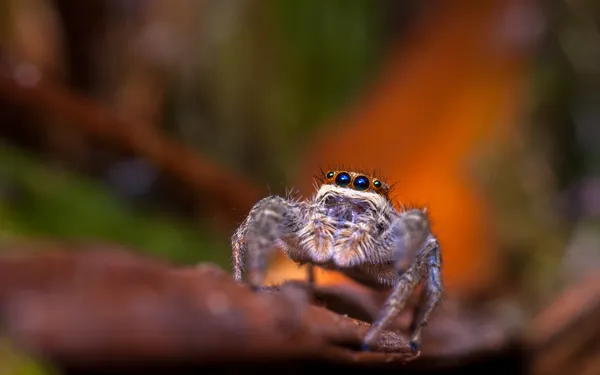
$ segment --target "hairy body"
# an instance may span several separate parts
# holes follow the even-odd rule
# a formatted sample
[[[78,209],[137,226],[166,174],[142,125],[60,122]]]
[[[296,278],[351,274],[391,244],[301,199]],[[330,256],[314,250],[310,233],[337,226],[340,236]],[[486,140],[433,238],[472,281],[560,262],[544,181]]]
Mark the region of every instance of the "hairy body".
[[[391,290],[388,299],[364,340],[365,349],[371,347],[377,340],[383,330],[403,309],[408,299],[419,284],[424,283],[425,288],[412,324],[410,341],[414,351],[418,352],[421,333],[433,311],[440,301],[443,287],[441,277],[441,256],[438,242],[431,232],[426,210],[414,209],[397,211],[389,199],[389,186],[380,180],[366,174],[352,171],[330,171],[325,174],[315,195],[310,200],[298,200],[276,196],[266,197],[257,203],[232,237],[234,278],[242,282],[244,269],[252,286],[262,285],[268,255],[276,247],[281,247],[288,257],[297,263],[309,265],[309,282],[313,282],[312,266],[316,266],[339,271],[359,282],[374,288]]]

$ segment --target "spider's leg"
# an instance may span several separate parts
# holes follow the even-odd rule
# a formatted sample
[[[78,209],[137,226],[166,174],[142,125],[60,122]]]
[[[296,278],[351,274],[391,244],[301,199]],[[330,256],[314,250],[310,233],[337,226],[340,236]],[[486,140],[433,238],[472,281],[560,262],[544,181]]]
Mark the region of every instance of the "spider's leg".
[[[420,306],[425,302],[426,298],[426,293],[424,289],[425,288],[418,288],[418,286],[415,290],[416,295],[415,302],[412,313],[412,318],[413,322],[411,324],[414,324],[415,318],[420,312]],[[412,325],[411,326],[411,333],[412,331]]]
[[[409,268],[401,277],[392,292],[388,297],[377,320],[373,323],[363,342],[363,349],[368,350],[376,343],[383,331],[398,315],[402,310],[413,291],[420,281],[419,275],[415,268]]]
[[[421,267],[423,274],[426,275],[425,284],[425,288],[422,300],[420,301],[410,329],[410,336],[411,346],[419,348],[421,338],[421,332],[427,324],[431,314],[440,302],[443,290],[443,286],[441,272],[441,253],[438,241],[431,235],[424,249],[423,256],[420,261],[424,263]]]
[[[268,256],[275,246],[277,241],[282,239],[287,234],[293,232],[298,224],[296,209],[294,204],[278,196],[270,196],[258,202],[252,209],[248,217],[242,226],[234,235],[234,254],[238,248],[238,253],[234,255],[234,260],[239,258],[239,262],[234,262],[234,273],[239,273],[239,279],[245,262],[247,266],[248,282],[255,287],[261,286],[266,268]],[[235,241],[238,232],[243,239]],[[239,246],[240,242],[246,246]],[[245,248],[245,254],[242,253]]]
[[[307,274],[307,282],[310,289],[313,289],[315,285],[316,280],[315,271],[315,267],[312,263],[308,263],[306,266]]]
[[[237,281],[242,281],[243,272],[244,266],[244,262],[246,254],[247,247],[246,238],[246,234],[248,230],[249,223],[252,216],[252,212],[237,229],[234,233],[231,240],[232,244],[233,271],[234,279]]]
[[[383,331],[403,309],[407,301],[421,281],[421,264],[418,260],[420,252],[429,234],[429,224],[426,214],[420,210],[410,210],[400,215],[393,225],[392,229],[395,263],[395,269],[401,276],[385,303],[379,316],[364,339],[364,348],[368,349],[376,343]],[[418,347],[413,347],[413,351],[418,352]]]
[[[423,210],[416,209],[412,209],[401,214],[399,218],[394,224],[392,229],[395,240],[394,256],[395,260],[395,268],[397,272],[401,274],[407,270],[410,266],[416,263],[418,254],[419,254],[430,234],[429,220],[426,214]]]

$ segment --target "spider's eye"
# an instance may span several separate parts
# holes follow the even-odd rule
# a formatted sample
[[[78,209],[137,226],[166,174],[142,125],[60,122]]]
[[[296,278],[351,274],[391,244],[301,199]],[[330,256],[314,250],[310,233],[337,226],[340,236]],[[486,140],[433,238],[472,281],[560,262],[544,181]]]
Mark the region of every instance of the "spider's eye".
[[[329,179],[333,178],[335,174],[333,171],[329,171],[326,176]]]
[[[343,172],[338,174],[335,180],[335,183],[339,186],[345,187],[346,186],[350,184],[351,178],[349,174],[345,172]]]
[[[357,190],[366,190],[369,186],[369,180],[367,177],[363,176],[359,176],[354,179],[354,188]]]
[[[378,189],[382,186],[382,184],[379,180],[375,180],[374,182],[373,180],[373,186]]]

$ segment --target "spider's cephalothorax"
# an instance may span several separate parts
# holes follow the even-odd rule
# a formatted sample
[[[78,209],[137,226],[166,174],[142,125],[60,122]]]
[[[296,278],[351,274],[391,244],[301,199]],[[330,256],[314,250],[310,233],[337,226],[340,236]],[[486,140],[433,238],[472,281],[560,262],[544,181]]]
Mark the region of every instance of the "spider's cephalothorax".
[[[420,209],[396,210],[389,198],[389,186],[384,182],[365,173],[333,170],[322,175],[318,192],[309,200],[298,200],[276,196],[269,196],[258,202],[232,237],[234,276],[237,281],[242,281],[242,272],[246,267],[249,283],[254,286],[261,286],[268,254],[276,247],[280,247],[295,262],[308,265],[309,283],[314,281],[312,266],[316,265],[324,268],[337,270],[368,286],[392,290],[379,316],[372,326],[364,341],[366,349],[375,343],[383,330],[403,308],[417,286],[423,282],[425,286],[411,328],[411,344],[414,351],[418,352],[421,332],[440,299],[442,291],[440,247],[435,237],[431,234],[426,211]]]

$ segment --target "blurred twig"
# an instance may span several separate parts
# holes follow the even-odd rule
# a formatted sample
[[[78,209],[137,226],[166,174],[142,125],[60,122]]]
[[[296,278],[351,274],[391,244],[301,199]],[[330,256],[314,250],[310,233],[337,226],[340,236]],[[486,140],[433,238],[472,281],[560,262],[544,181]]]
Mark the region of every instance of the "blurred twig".
[[[257,292],[235,281],[221,269],[208,264],[197,267],[174,267],[159,261],[133,254],[125,248],[107,244],[61,243],[31,244],[27,241],[4,246],[0,261],[0,319],[10,338],[27,353],[33,353],[63,367],[77,366],[79,370],[67,373],[111,373],[106,367],[118,362],[124,374],[142,368],[151,373],[180,373],[172,369],[157,371],[156,364],[166,364],[178,368],[215,366],[216,370],[229,366],[260,365],[285,362],[292,369],[294,360],[303,367],[320,361],[352,366],[367,365],[409,369],[404,362],[415,358],[404,335],[395,329],[385,332],[372,353],[360,351],[360,344],[369,327],[366,322],[351,318],[357,311],[377,307],[379,295],[365,288],[349,289],[342,287],[315,290],[320,306],[311,303],[306,283],[291,283]],[[437,366],[455,368],[474,362],[485,352],[504,353],[510,334],[499,314],[482,314],[482,309],[441,315],[431,322],[420,359],[410,363],[416,366]]]
[[[600,349],[598,338],[600,334],[600,326],[598,318],[600,311],[600,273],[595,272],[579,282],[570,286],[561,294],[545,309],[537,317],[526,333],[525,340],[529,348],[535,352],[532,364],[533,374],[597,374],[600,370]]]
[[[113,146],[145,158],[157,168],[166,172],[189,189],[198,199],[198,203],[207,204],[210,212],[218,212],[221,218],[233,223],[259,199],[259,190],[247,181],[229,173],[214,163],[179,143],[169,139],[154,131],[155,127],[143,125],[131,120],[125,120],[93,101],[79,96],[63,87],[42,81],[29,85],[23,84],[9,75],[3,73],[0,77],[0,99],[11,104],[48,117],[63,120],[67,126],[88,136],[108,143]]]

